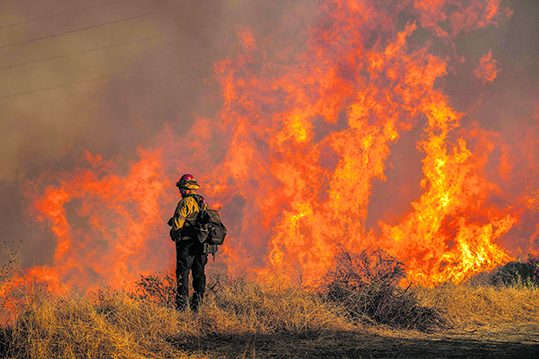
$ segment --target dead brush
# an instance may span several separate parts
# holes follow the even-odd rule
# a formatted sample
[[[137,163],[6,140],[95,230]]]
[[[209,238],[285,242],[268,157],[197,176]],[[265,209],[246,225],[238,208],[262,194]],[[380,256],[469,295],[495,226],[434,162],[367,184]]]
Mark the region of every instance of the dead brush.
[[[166,271],[168,272],[151,274],[146,276],[140,274],[140,279],[134,283],[134,290],[128,293],[131,298],[139,300],[146,301],[163,306],[171,308],[175,308],[175,300],[177,292],[176,276],[173,271]],[[215,273],[207,276],[206,290],[210,295],[224,290],[222,282],[226,276]]]
[[[520,258],[516,261],[511,261],[492,273],[490,280],[491,284],[502,287],[503,286],[510,286],[535,288],[539,288],[539,258],[529,254],[527,261],[522,262]]]
[[[447,328],[451,327],[449,320],[440,309],[422,305],[411,290],[409,284],[405,289],[399,286],[400,281],[405,278],[405,271],[401,262],[382,250],[371,251],[364,251],[358,254],[341,251],[335,258],[336,267],[327,274],[323,280],[321,288],[321,294],[327,301],[341,304],[353,320],[375,324],[384,324],[405,329],[427,330],[433,328]]]
[[[158,274],[143,276],[142,274],[140,279],[135,284],[135,290],[129,294],[132,298],[147,301],[167,307],[174,308],[177,290],[176,283],[176,277],[172,271],[169,271],[163,274],[156,273]]]
[[[19,256],[20,250],[14,250],[4,245],[0,245],[0,261],[4,262],[0,268],[0,323],[9,323],[14,317],[19,308],[23,306],[28,296],[25,290],[24,282],[20,279],[24,276],[20,264],[21,261]]]

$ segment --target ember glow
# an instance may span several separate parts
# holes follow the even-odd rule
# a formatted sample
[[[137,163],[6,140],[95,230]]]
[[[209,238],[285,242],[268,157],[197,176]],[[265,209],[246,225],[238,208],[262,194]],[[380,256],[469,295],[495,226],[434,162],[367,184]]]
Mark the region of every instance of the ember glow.
[[[538,231],[534,228],[525,240],[510,246],[502,239],[516,226],[528,226],[537,209],[539,196],[533,180],[518,189],[513,179],[538,168],[534,154],[538,131],[527,132],[528,149],[511,142],[505,137],[473,120],[473,116],[454,107],[445,82],[468,62],[474,66],[465,76],[474,78],[482,86],[494,85],[502,67],[491,51],[477,59],[457,52],[456,40],[483,29],[494,29],[510,19],[513,12],[499,0],[449,0],[427,1],[327,0],[318,7],[315,15],[299,6],[292,10],[298,24],[315,17],[291,38],[290,29],[285,26],[266,34],[244,25],[237,25],[237,46],[215,66],[214,82],[218,83],[223,104],[215,118],[199,117],[188,133],[178,133],[170,123],[159,136],[158,146],[139,149],[140,158],[123,175],[114,162],[88,152],[84,163],[70,173],[47,173],[28,185],[26,196],[31,199],[30,213],[53,233],[57,241],[53,263],[42,271],[70,286],[87,288],[97,284],[121,285],[143,273],[174,268],[174,253],[166,222],[179,198],[173,184],[182,173],[192,173],[202,186],[201,192],[213,208],[222,207],[222,216],[230,231],[218,260],[227,263],[229,269],[246,266],[261,274],[278,272],[312,286],[332,266],[334,256],[342,249],[357,252],[367,248],[382,248],[405,263],[409,279],[422,283],[461,282],[477,272],[490,270],[512,259],[511,251],[536,251],[534,241]],[[390,201],[378,206],[376,192],[391,191]],[[412,153],[401,153],[403,143],[413,140]],[[522,166],[521,153],[527,153],[527,168]]]
[[[497,61],[492,58],[492,54],[490,50],[489,53],[484,55],[480,60],[480,64],[474,72],[477,77],[483,80],[483,82],[493,82],[496,77],[499,70],[497,66]]]

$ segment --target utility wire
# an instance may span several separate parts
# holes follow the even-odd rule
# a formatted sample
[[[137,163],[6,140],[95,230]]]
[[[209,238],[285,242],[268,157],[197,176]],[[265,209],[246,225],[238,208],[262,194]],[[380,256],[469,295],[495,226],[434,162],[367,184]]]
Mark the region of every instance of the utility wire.
[[[92,52],[104,49],[107,49],[129,44],[151,40],[157,38],[169,36],[175,34],[180,33],[180,31],[174,31],[176,32],[171,32],[138,39],[114,44],[80,51],[46,58],[23,63],[20,63],[3,67],[0,67],[0,70],[9,69],[15,68],[46,61],[77,55],[85,53]]]
[[[141,70],[153,70],[159,68],[163,68],[172,66],[177,65],[184,61],[175,61],[175,62],[164,64],[148,67],[141,68],[134,70],[115,73],[110,75],[93,78],[65,84],[43,88],[36,90],[29,91],[12,94],[8,95],[0,96],[0,100],[27,95],[40,92],[48,91],[65,87],[103,80],[119,76],[132,74],[133,73],[140,73]],[[225,52],[220,52],[208,55],[206,55],[193,60],[198,60],[210,57],[222,56]]]
[[[173,31],[165,33],[147,37],[134,40],[126,41],[110,45],[93,48],[50,57],[27,62],[19,63],[2,67],[0,67],[0,70],[4,70],[16,68],[37,63],[64,58],[72,56],[86,53],[93,52],[105,49],[109,49],[120,46],[127,45],[140,42],[148,41],[153,39],[165,37],[178,34],[182,31]],[[201,24],[200,26],[190,27],[188,28],[191,30],[199,28],[206,26],[207,25]]]
[[[141,18],[150,16],[174,10],[191,6],[196,5],[204,4],[205,2],[198,1],[194,1],[191,3],[182,5],[166,9],[144,14],[131,17],[119,20],[112,21],[86,27],[74,30],[70,30],[59,34],[50,35],[21,42],[0,46],[0,49],[2,49],[15,46],[39,41],[45,39],[57,37],[67,34],[78,32],[91,29],[100,27],[119,23]]]
[[[59,88],[71,86],[103,80],[123,75],[127,75],[144,70],[152,70],[158,68],[173,66],[182,63],[182,61],[177,61],[171,63],[142,68],[140,69],[115,73],[110,75],[92,78],[88,79],[39,89],[0,96],[0,99],[4,99],[17,97],[46,91],[54,90]],[[140,39],[128,41],[111,45],[81,51],[34,61],[26,63],[13,65],[0,68],[0,70],[14,68],[24,66],[29,64],[41,62],[70,56],[120,46],[132,43],[147,41],[156,38],[173,35],[180,32],[170,32]],[[210,55],[206,55],[195,59],[195,60],[224,55],[227,51],[223,51]],[[169,9],[149,14],[141,15],[133,18],[149,16],[153,14],[171,10]],[[193,5],[197,5],[195,3],[185,4],[185,5],[172,8],[175,9]],[[128,21],[132,18],[115,21],[116,22]],[[104,26],[105,25],[101,24],[93,27]],[[33,41],[38,39],[30,40],[28,42]],[[75,31],[81,31],[82,29]],[[204,25],[199,26],[203,27]]]
[[[0,70],[6,70],[20,67],[47,61],[59,59],[81,54],[93,52],[105,49],[109,49],[120,46],[127,45],[140,42],[148,41],[153,39],[165,37],[178,34],[182,31],[173,31],[156,35],[133,40],[118,43],[79,51],[45,58],[27,62],[18,63],[11,65],[0,67]],[[191,30],[207,26],[204,24],[199,25],[201,26],[189,27],[190,31]]]
[[[12,27],[20,25],[48,19],[65,15],[83,11],[96,8],[107,6],[118,3],[129,1],[127,0],[117,0],[119,1],[114,1],[104,4],[96,5],[84,8],[81,8],[69,11],[62,13],[55,14],[44,17],[31,19],[29,20],[19,22],[7,25],[0,26],[0,29]]]

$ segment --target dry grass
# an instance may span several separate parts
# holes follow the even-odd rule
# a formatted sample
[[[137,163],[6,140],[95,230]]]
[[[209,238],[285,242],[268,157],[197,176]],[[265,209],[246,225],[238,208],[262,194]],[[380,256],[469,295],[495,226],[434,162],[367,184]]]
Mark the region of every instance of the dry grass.
[[[500,287],[485,285],[474,285],[464,284],[458,285],[446,284],[433,288],[417,288],[416,292],[422,304],[443,309],[456,325],[462,328],[473,326],[489,326],[512,325],[516,323],[520,325],[539,323],[539,289],[524,286]]]
[[[242,277],[216,276],[209,279],[207,300],[199,313],[178,312],[170,307],[173,282],[166,275],[142,278],[141,291],[135,294],[105,289],[93,294],[83,296],[72,293],[54,297],[44,295],[27,297],[13,321],[2,326],[0,333],[0,354],[6,358],[197,358],[334,357],[393,357],[396,353],[403,357],[424,357],[426,353],[444,357],[458,353],[483,355],[495,353],[499,357],[510,357],[518,353],[526,357],[529,349],[539,342],[539,290],[525,286],[493,287],[485,281],[478,284],[443,285],[433,288],[419,287],[405,293],[397,291],[397,301],[379,301],[375,303],[396,303],[403,309],[401,298],[409,293],[414,295],[404,303],[417,303],[417,308],[432,308],[446,316],[457,330],[447,330],[442,326],[433,332],[425,333],[373,323],[372,319],[363,321],[351,316],[347,306],[353,298],[365,299],[357,294],[356,288],[374,289],[372,282],[343,280],[341,275],[338,289],[354,288],[354,296],[344,295],[344,302],[329,300],[319,293],[281,282],[276,278],[270,282],[262,283]],[[393,286],[383,286],[372,293],[395,294]],[[376,268],[395,269],[394,263],[388,267],[375,261]],[[403,317],[402,311],[398,311],[399,318]],[[352,282],[363,286],[350,286]],[[409,328],[422,328],[415,325]]]
[[[387,339],[401,346],[413,343],[432,350],[438,341],[430,342],[424,334],[380,326],[368,326],[350,320],[344,308],[324,302],[318,294],[280,283],[265,284],[241,278],[232,278],[223,276],[199,313],[179,313],[169,307],[133,297],[125,293],[105,290],[93,295],[80,296],[73,293],[64,296],[33,301],[19,315],[12,325],[4,328],[3,354],[8,358],[185,358],[242,357],[266,357],[268,351],[279,357],[301,356],[298,348],[309,351],[310,355],[327,355],[335,350],[362,350],[365,354],[387,349]],[[539,329],[539,291],[525,287],[501,288],[486,286],[448,285],[432,288],[416,288],[415,293],[422,305],[438,308],[445,311],[458,328],[480,327],[490,333],[515,324]],[[413,346],[407,348],[413,356]],[[444,331],[439,330],[437,335],[443,335]]]
[[[176,320],[170,310],[141,302],[132,301],[126,296],[117,295],[107,303],[101,304],[73,294],[67,297],[41,301],[30,306],[20,315],[11,329],[11,343],[7,354],[17,358],[160,358],[172,350],[164,342],[165,337],[179,331],[190,333],[190,329],[180,321]]]
[[[179,313],[170,308],[147,301],[134,299],[124,292],[102,291],[93,296],[79,296],[73,293],[59,298],[35,301],[25,308],[11,327],[7,328],[7,357],[20,358],[182,358],[195,353],[183,349],[209,337],[226,337],[232,340],[236,337],[285,335],[303,337],[316,333],[350,330],[354,327],[339,313],[339,309],[324,303],[316,296],[291,287],[276,288],[243,279],[227,279],[226,287],[217,295],[211,296],[199,313]],[[202,353],[193,357],[205,357]]]
[[[297,335],[314,332],[326,332],[352,329],[353,325],[346,319],[342,308],[323,301],[317,294],[303,290],[297,287],[275,282],[263,283],[247,280],[243,278],[231,278],[226,276],[221,279],[222,284],[216,289],[213,299],[206,306],[207,313],[211,313],[213,318],[233,318],[236,323],[227,327],[228,332],[234,328],[241,328],[241,333],[269,335],[282,333]],[[226,323],[219,323],[220,327]]]
[[[385,324],[404,329],[416,329],[426,331],[438,328],[450,328],[451,324],[445,316],[443,310],[422,304],[417,299],[415,293],[409,290],[411,285],[403,289],[399,284],[405,276],[405,271],[402,263],[386,252],[381,250],[365,251],[358,254],[345,252],[341,252],[336,258],[335,268],[327,273],[320,288],[322,296],[328,300],[342,305],[353,320],[375,324]]]

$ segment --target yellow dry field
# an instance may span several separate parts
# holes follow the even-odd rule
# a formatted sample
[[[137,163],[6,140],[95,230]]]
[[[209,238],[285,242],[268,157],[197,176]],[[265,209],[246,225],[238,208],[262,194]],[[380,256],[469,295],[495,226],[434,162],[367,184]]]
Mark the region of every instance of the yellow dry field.
[[[498,288],[489,286],[447,285],[434,288],[416,288],[415,292],[421,304],[437,308],[445,313],[452,329],[433,329],[427,332],[396,329],[381,325],[354,323],[346,316],[344,308],[324,302],[316,295],[293,287],[266,285],[241,279],[218,296],[209,295],[200,313],[181,312],[144,300],[134,300],[124,293],[107,291],[94,296],[70,294],[52,299],[33,298],[21,307],[17,317],[8,325],[3,326],[0,348],[4,358],[248,358],[512,358],[539,358],[539,290],[524,288]]]

